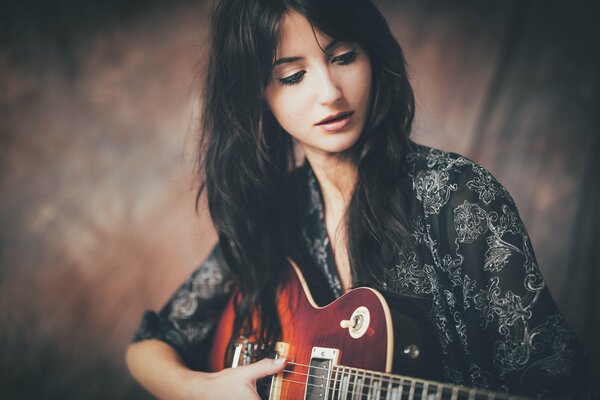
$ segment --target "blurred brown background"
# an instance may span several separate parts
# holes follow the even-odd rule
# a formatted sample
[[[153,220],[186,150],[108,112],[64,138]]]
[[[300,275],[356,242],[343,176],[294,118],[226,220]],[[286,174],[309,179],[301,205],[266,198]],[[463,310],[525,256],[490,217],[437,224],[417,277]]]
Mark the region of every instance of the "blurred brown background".
[[[122,358],[125,346],[145,307],[158,309],[207,252],[215,239],[206,211],[195,214],[193,172],[199,102],[210,3],[200,1],[86,0],[2,1],[0,21],[0,399],[128,399],[149,398],[127,375]],[[600,324],[598,206],[600,202],[596,164],[600,150],[600,50],[598,45],[600,8],[595,1],[564,2],[556,1],[377,1],[406,52],[417,97],[418,113],[414,137],[418,142],[461,153],[488,168],[513,194],[533,241],[540,267],[564,315],[586,346],[598,374]]]

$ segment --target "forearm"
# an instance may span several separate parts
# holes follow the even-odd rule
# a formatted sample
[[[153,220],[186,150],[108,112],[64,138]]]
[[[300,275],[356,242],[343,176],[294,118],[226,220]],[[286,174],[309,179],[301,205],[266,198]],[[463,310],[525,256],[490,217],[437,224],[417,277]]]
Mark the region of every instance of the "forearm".
[[[200,384],[207,374],[190,370],[183,362],[176,351],[169,345],[158,340],[146,340],[130,344],[126,354],[126,362],[129,370],[133,377],[152,394],[161,399],[186,400],[191,399],[192,387]]]
[[[236,399],[260,400],[256,392],[255,380],[281,372],[285,366],[284,359],[274,360],[267,358],[251,365],[225,369],[215,373],[195,372],[186,367],[175,350],[165,343],[155,340],[146,340],[129,345],[126,356],[128,368],[133,376],[149,391],[160,399],[179,400]]]

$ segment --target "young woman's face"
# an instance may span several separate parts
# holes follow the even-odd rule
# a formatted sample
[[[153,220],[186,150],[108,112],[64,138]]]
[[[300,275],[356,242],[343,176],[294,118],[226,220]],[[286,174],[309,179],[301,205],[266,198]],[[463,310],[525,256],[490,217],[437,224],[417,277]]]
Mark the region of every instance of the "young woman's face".
[[[266,90],[266,103],[281,126],[299,142],[308,158],[335,156],[347,150],[355,144],[364,129],[369,105],[371,85],[371,66],[369,58],[365,51],[357,43],[339,42],[313,29],[308,20],[300,14],[291,12],[284,17],[280,29],[280,41],[277,48],[273,72]]]

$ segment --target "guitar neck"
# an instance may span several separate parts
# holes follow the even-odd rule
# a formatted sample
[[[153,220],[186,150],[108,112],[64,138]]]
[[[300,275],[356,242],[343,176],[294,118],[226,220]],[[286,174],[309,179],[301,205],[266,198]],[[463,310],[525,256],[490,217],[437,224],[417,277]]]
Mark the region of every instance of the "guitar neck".
[[[328,380],[329,394],[331,399],[366,399],[405,400],[486,400],[490,399],[505,400],[519,398],[503,393],[495,393],[479,389],[468,388],[431,381],[417,379],[399,375],[395,375],[341,366],[334,366],[330,372]],[[310,373],[318,376],[319,372],[315,370]]]

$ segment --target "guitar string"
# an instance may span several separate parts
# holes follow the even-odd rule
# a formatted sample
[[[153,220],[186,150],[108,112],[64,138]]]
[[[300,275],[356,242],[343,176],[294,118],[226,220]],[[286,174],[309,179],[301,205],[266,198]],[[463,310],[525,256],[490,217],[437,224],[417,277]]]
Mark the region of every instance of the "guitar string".
[[[322,370],[325,372],[331,371],[336,372],[340,372],[344,368],[348,368],[341,366],[326,367],[310,366],[309,364],[305,364],[288,361],[285,365],[291,365],[303,367],[307,368],[310,370]],[[417,379],[413,378],[405,377],[407,378],[387,376],[382,373],[379,379],[386,382],[392,382],[396,380],[404,381],[408,379],[413,381],[417,384],[421,384],[423,385],[426,383],[430,385],[447,385],[440,382],[431,382],[421,381]],[[286,372],[307,376],[315,378],[322,378],[317,375],[311,375],[307,373],[293,371],[293,370],[283,370]],[[371,374],[371,378],[376,377],[378,373],[374,372],[365,372],[365,374]],[[357,374],[362,373],[358,370],[355,372],[349,372],[352,374]],[[448,385],[446,386],[453,387]]]
[[[361,377],[358,375],[353,375],[359,379],[366,379],[361,383],[359,384],[355,382],[348,381],[348,388],[346,388],[346,392],[354,396],[358,392],[354,392],[358,386],[361,391],[372,389],[378,390],[385,394],[401,387],[410,389],[412,386],[420,396],[422,393],[422,389],[426,388],[428,394],[430,390],[443,393],[445,389],[451,389],[451,387],[446,387],[443,385],[433,384],[423,385],[416,383],[412,385],[408,382],[401,381],[386,381],[379,385],[371,383],[366,384],[366,380],[373,378],[369,377]],[[338,386],[338,377],[334,378],[329,378],[328,381],[334,385],[328,389],[332,392],[332,396],[337,392],[342,392],[341,383],[339,388]],[[476,389],[467,390],[467,389],[458,388],[459,392],[456,394],[463,394],[468,393],[481,394],[476,392]],[[311,386],[324,386],[322,385],[312,384],[307,382],[293,381],[280,378],[280,380],[290,382],[304,384]],[[283,370],[286,372],[297,375],[302,375],[312,377],[323,378],[318,376],[294,372],[295,371]],[[360,395],[363,396],[368,396],[368,394]],[[349,379],[353,376],[348,375]],[[388,386],[384,384],[388,382]]]
[[[414,387],[408,386],[409,390],[405,390],[405,385],[398,386],[372,385],[362,385],[353,383],[349,381],[346,389],[342,391],[341,384],[339,388],[334,385],[331,389],[331,398],[334,398],[335,394],[341,394],[345,391],[345,396],[351,395],[353,399],[359,394],[360,398],[367,396],[368,397],[379,395],[376,398],[388,397],[396,390],[397,395],[402,397],[410,395],[412,387],[412,398],[420,398],[424,395],[431,396],[429,395],[450,396],[456,396],[452,399],[465,395],[469,395],[470,400],[472,396],[481,395],[480,393],[476,393],[476,389],[472,389],[467,392],[451,391],[444,392],[444,388],[440,386]],[[493,398],[500,400],[497,396]],[[365,389],[369,392],[364,393]],[[489,399],[489,395],[485,395]]]
[[[362,379],[369,379],[373,380],[373,378],[380,380],[383,383],[389,383],[398,385],[410,387],[411,383],[406,381],[401,378],[392,378],[386,377],[376,378],[375,375],[371,376],[364,375]],[[423,382],[423,383],[413,380],[415,389],[420,389],[426,385],[426,383],[428,387],[442,387],[443,391],[445,385],[448,389],[453,387],[442,384],[430,383]],[[308,373],[296,372],[298,371],[284,369],[283,372],[295,375],[301,375],[305,376],[309,378],[326,379],[325,377]],[[350,372],[349,377],[353,376],[360,377],[359,374],[361,372]],[[367,384],[368,385],[363,384],[363,388],[370,388],[375,386]],[[328,368],[320,367],[314,367],[314,369],[322,369],[328,371]],[[287,363],[294,365],[307,366],[303,364]],[[340,371],[339,368],[331,371],[336,373]],[[335,378],[329,378],[329,380],[333,379],[337,380],[337,374]],[[335,388],[332,390],[340,390]],[[464,388],[459,390],[465,390]]]
[[[498,400],[507,399],[511,399],[510,395],[503,393],[495,393],[475,388],[468,389],[455,386],[450,386],[443,384],[429,384],[423,392],[424,386],[415,385],[413,386],[407,383],[399,382],[400,386],[395,386],[373,385],[348,381],[348,387],[345,389],[346,395],[351,395],[354,399],[358,393],[360,398],[372,396],[378,392],[380,397],[384,394],[387,398],[389,393],[393,393],[394,389],[403,389],[397,392],[402,398],[406,393],[408,396],[412,387],[413,396],[431,395],[442,396],[454,396],[451,398],[456,398],[463,395],[468,395],[470,399],[476,396],[486,396],[487,399],[494,399]],[[286,382],[315,387],[324,387],[322,385],[282,378],[278,378],[277,383]],[[336,376],[333,383],[333,387],[329,388],[328,392],[333,398],[338,392],[342,393],[341,382],[340,387],[336,387],[338,384]],[[404,389],[407,384],[409,390],[405,392]],[[262,386],[270,384],[266,382],[262,382]],[[284,372],[295,373],[292,371],[284,370]],[[450,388],[450,392],[444,390]],[[370,391],[364,394],[364,390]],[[375,389],[373,392],[369,389]]]
[[[478,395],[485,395],[487,399],[501,400],[511,398],[508,394],[496,393],[485,394],[481,393],[477,393],[478,389],[472,389],[467,392],[460,393],[459,391],[451,390],[453,391],[444,393],[443,388],[441,393],[438,386],[434,393],[430,393],[429,388],[423,393],[415,389],[411,396],[410,392],[398,391],[397,394],[402,399],[405,395],[410,396],[410,399],[416,399],[415,395],[421,398],[424,394],[429,396],[435,394],[436,398],[443,399],[450,395],[452,399],[457,399],[461,395],[469,395],[469,400]],[[390,393],[399,387],[393,388],[380,386],[374,390],[376,391],[364,393],[364,389],[371,389],[376,386],[365,385],[361,386],[349,383],[348,387],[345,392],[345,396],[351,395],[353,400],[357,397],[362,398],[366,397],[370,399],[376,396],[381,399],[384,395],[387,399]],[[323,385],[318,385],[305,382],[295,381],[287,379],[278,379],[279,390],[282,386],[281,383],[285,382],[323,388]],[[333,390],[328,391],[332,400],[337,393],[343,391],[334,387]],[[359,386],[360,392],[356,392],[356,386]],[[263,386],[270,385],[264,381]],[[461,387],[456,390],[464,390]]]
[[[402,378],[395,378],[383,376],[379,377],[371,373],[372,376],[363,375],[363,378],[374,380],[372,379],[374,378],[386,383],[398,384],[404,386],[411,386],[411,383]],[[422,382],[409,378],[414,382],[415,388],[420,388],[425,386],[425,385],[438,387],[439,386],[445,388],[451,389],[454,387],[442,383]],[[308,373],[299,372],[292,370],[285,369],[282,371],[290,374],[301,375],[311,378],[324,379],[328,379],[321,376]],[[325,367],[310,367],[309,365],[297,363],[289,362],[285,365],[294,365],[307,367],[310,369],[320,369],[325,371],[329,371],[329,368]],[[350,375],[348,376],[354,376],[359,377],[360,371],[355,372],[349,371]],[[333,367],[332,372],[341,373],[340,367]],[[466,390],[468,389],[459,388],[459,390]],[[372,387],[367,385],[367,388]]]
[[[432,381],[431,382],[421,381],[411,378],[405,378],[383,377],[379,378],[371,373],[371,377],[364,374],[361,376],[359,371],[351,371],[353,370],[344,371],[345,367],[334,366],[333,369],[337,375],[333,378],[333,391],[342,390],[335,387],[340,375],[343,379],[343,374],[347,374],[348,378],[348,386],[357,385],[349,380],[353,377],[366,380],[370,380],[372,384],[366,384],[362,383],[363,388],[371,389],[379,385],[378,389],[384,391],[393,390],[394,386],[411,389],[412,387],[416,391],[426,390],[428,395],[429,390],[441,391],[443,395],[445,390],[447,394],[463,395],[476,396],[484,396],[489,399],[492,398],[499,400],[510,399],[510,394],[494,392],[479,388],[470,388]],[[373,377],[383,384],[377,385],[373,385]]]
[[[395,389],[402,389],[402,393],[406,393],[404,389],[413,390],[415,395],[430,394],[452,395],[461,396],[467,395],[472,396],[484,396],[488,399],[494,398],[498,400],[509,399],[509,394],[491,392],[476,388],[467,388],[439,383],[441,384],[431,383],[425,384],[414,382],[414,384],[404,381],[381,381],[381,384],[373,384],[372,377],[362,377],[366,380],[371,379],[371,382],[367,385],[365,380],[360,384],[350,381],[351,377],[350,374],[346,390],[350,394],[355,395],[356,387],[361,387],[361,391],[368,389],[374,389],[384,393],[392,392]],[[329,389],[334,392],[343,391],[337,377],[333,381],[333,387]],[[358,374],[353,377],[361,378]]]
[[[376,398],[382,399],[382,395],[389,399],[389,393],[393,393],[394,388],[380,387],[371,392],[364,393],[364,389],[371,389],[373,386],[363,386],[359,388],[360,392],[355,391],[354,383],[350,388],[350,383],[348,388],[345,392],[345,397],[351,395],[352,399],[368,397],[366,398],[370,399],[374,396],[378,396]],[[405,398],[405,395],[410,396],[409,399],[415,399],[418,397],[422,397],[424,394],[429,396],[435,394],[437,399],[449,398],[445,396],[451,396],[451,399],[458,399],[458,396],[462,394],[458,392],[453,391],[449,393],[440,392],[438,388],[434,393],[430,393],[428,389],[425,393],[414,390],[411,395],[411,392],[398,391],[396,396],[400,396],[399,399]],[[323,385],[319,385],[285,379],[279,379],[276,384],[278,389],[282,389],[282,382],[294,383],[303,385],[323,388]],[[341,393],[341,389],[335,389],[328,391],[328,398],[334,399],[334,397],[338,391]],[[468,394],[470,399],[474,398],[474,396],[479,394],[471,391],[468,393],[462,393],[463,394]],[[493,394],[494,397],[490,397],[490,395],[486,395],[487,399],[501,400],[501,398],[495,396],[498,394]],[[264,386],[269,385],[265,381],[262,385]],[[510,399],[510,397],[503,397],[506,399]]]
[[[358,379],[371,380],[371,384],[361,383],[363,389],[371,389],[379,386],[379,390],[387,392],[393,390],[394,385],[398,388],[414,388],[414,390],[421,390],[426,387],[429,392],[429,390],[442,391],[446,390],[457,391],[458,395],[466,394],[483,395],[489,398],[491,396],[509,398],[507,394],[490,392],[484,389],[472,388],[464,388],[442,383],[419,381],[409,377],[408,381],[402,378],[388,377],[384,376],[378,377],[372,372],[370,377],[365,374],[361,375],[360,371],[343,370],[345,367],[334,366],[331,370],[337,376],[328,378],[322,376],[285,369],[282,371],[294,375],[300,375],[320,379],[335,380],[334,387],[330,389],[334,392],[341,391],[341,388],[336,388],[335,385],[338,379],[338,374],[342,374],[347,373],[348,378],[356,377]],[[329,371],[328,367],[311,367],[306,364],[288,362],[287,365],[293,365],[306,367],[310,369]],[[382,385],[372,384],[372,383],[376,378]],[[311,385],[309,383],[294,381],[289,382]],[[348,386],[356,384],[349,381]],[[383,387],[387,382],[387,386]]]

